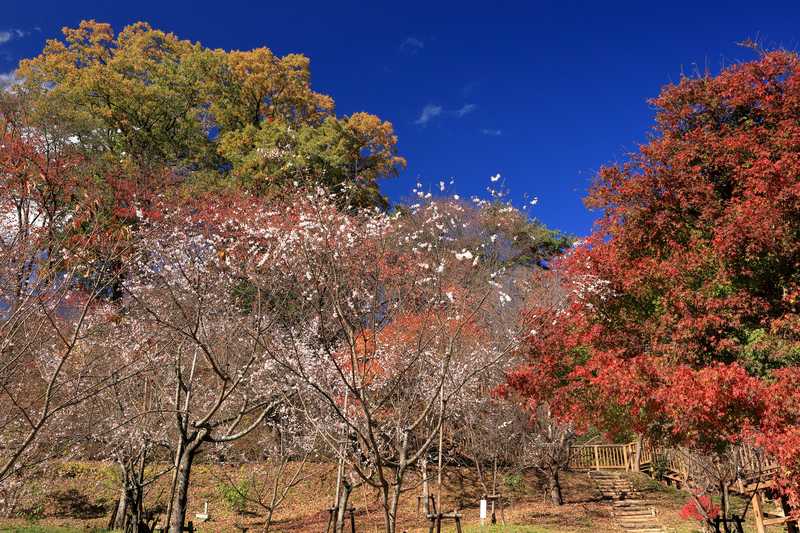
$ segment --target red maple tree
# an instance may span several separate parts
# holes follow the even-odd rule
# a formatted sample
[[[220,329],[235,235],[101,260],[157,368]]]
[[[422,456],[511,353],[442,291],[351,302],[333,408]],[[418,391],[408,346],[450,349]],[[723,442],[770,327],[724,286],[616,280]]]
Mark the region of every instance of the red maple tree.
[[[666,87],[651,103],[658,109],[652,138],[624,163],[602,168],[586,202],[603,213],[592,235],[557,265],[568,302],[550,324],[553,331],[532,335],[527,345],[525,365],[509,376],[509,385],[526,394],[560,398],[560,413],[580,417],[613,432],[631,428],[654,439],[710,451],[745,442],[757,442],[782,465],[780,483],[797,505],[800,436],[796,386],[800,359],[800,120],[800,59],[795,53],[776,51],[761,54],[757,60],[728,67],[718,74],[687,78]]]

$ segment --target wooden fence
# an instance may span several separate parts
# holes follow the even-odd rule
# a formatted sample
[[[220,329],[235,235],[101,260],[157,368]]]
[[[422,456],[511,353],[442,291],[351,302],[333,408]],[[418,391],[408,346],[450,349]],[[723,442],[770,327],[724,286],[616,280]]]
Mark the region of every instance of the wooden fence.
[[[657,469],[662,470],[661,475],[682,483],[689,471],[686,457],[677,450],[662,448],[633,442],[622,444],[587,444],[573,446],[570,453],[569,467],[574,470],[619,470],[648,471],[652,473]],[[767,460],[750,448],[742,448],[736,451],[736,459],[740,467],[739,484],[761,483],[772,478],[777,468],[775,463]]]
[[[572,470],[638,470],[638,465],[634,464],[636,456],[637,443],[630,443],[626,444],[592,444],[572,446],[569,465]]]
[[[588,444],[573,446],[570,453],[569,467],[574,470],[624,470],[647,471],[653,476],[657,469],[663,480],[669,483],[683,484],[689,477],[689,459],[678,450],[634,443],[625,444]],[[800,530],[800,523],[790,515],[790,509],[785,499],[780,501],[777,515],[764,513],[763,501],[766,491],[772,484],[779,465],[752,447],[742,447],[734,451],[734,457],[739,469],[736,482],[728,488],[751,500],[757,533],[765,533],[768,526],[788,526],[794,524],[792,531]],[[741,516],[732,518],[741,522]]]

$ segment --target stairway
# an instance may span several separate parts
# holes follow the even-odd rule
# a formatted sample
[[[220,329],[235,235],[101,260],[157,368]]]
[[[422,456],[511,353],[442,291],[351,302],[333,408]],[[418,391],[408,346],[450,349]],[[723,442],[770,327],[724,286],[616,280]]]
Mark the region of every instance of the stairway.
[[[648,505],[630,481],[614,472],[602,471],[590,471],[590,475],[604,499],[611,499],[612,514],[618,524],[624,531],[632,533],[665,533],[666,531],[660,522],[653,507]]]

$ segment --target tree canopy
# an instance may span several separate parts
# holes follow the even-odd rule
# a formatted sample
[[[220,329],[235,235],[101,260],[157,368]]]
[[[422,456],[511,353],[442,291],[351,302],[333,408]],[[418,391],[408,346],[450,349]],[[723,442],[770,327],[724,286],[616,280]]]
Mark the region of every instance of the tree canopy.
[[[601,168],[586,204],[603,212],[594,232],[558,264],[559,280],[564,296],[560,308],[544,331],[531,332],[525,363],[509,375],[509,387],[534,400],[544,393],[561,398],[562,415],[593,423],[616,435],[635,431],[652,439],[720,455],[736,443],[759,445],[782,461],[781,473],[796,504],[799,496],[796,470],[799,464],[796,409],[787,405],[786,396],[800,364],[800,150],[800,60],[795,53],[779,51],[762,53],[757,60],[731,66],[716,75],[683,78],[679,83],[666,86],[651,103],[656,107],[656,124],[650,139],[624,163]],[[528,312],[534,315],[543,312],[533,305]]]
[[[116,35],[109,24],[86,20],[76,28],[64,28],[64,40],[49,40],[40,55],[20,63],[17,75],[23,82],[16,90],[30,107],[30,124],[79,147],[89,155],[100,173],[109,169],[141,178],[168,168],[170,181],[162,177],[159,184],[177,180],[191,190],[241,187],[258,194],[273,194],[298,182],[320,182],[336,190],[353,191],[352,201],[364,205],[386,204],[378,190],[377,179],[396,176],[406,161],[397,153],[397,140],[391,123],[365,112],[336,116],[333,98],[312,90],[309,58],[297,53],[279,57],[266,48],[243,51],[212,50],[141,23],[130,24]]]

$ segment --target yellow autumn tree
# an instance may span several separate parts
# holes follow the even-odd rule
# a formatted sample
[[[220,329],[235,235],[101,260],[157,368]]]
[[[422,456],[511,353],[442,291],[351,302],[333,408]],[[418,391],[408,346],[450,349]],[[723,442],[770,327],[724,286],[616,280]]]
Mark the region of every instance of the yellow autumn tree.
[[[397,140],[391,123],[364,112],[347,117],[336,117],[333,98],[312,90],[309,58],[297,53],[280,57],[264,47],[246,51],[212,50],[140,22],[127,26],[117,35],[109,24],[88,20],[73,28],[63,28],[64,40],[48,40],[42,53],[20,63],[17,74],[24,82],[16,89],[18,97],[29,107],[32,126],[44,129],[91,155],[95,175],[103,175],[110,169],[128,176],[158,176],[163,183],[181,182],[191,190],[197,187],[244,187],[260,194],[271,194],[297,182],[315,182],[340,190],[353,190],[352,201],[379,205],[383,200],[376,185],[379,178],[395,176],[406,161],[397,154]]]

